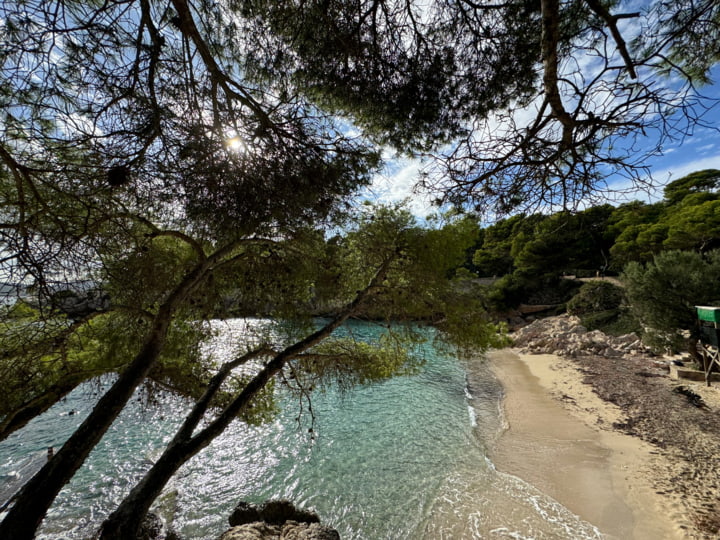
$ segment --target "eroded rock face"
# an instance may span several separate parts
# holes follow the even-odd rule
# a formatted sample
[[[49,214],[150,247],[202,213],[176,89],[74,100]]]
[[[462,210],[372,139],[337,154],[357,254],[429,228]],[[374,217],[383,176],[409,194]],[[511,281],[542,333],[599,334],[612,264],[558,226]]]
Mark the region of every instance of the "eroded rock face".
[[[238,504],[228,520],[232,528],[225,532],[218,540],[341,540],[338,532],[330,527],[320,524],[318,515],[313,512],[297,508],[290,502],[286,500],[271,500],[259,505],[243,502]]]
[[[340,540],[339,532],[327,526],[316,523],[304,523],[289,521],[281,525],[271,525],[264,522],[256,522],[233,527],[224,533],[219,540]]]

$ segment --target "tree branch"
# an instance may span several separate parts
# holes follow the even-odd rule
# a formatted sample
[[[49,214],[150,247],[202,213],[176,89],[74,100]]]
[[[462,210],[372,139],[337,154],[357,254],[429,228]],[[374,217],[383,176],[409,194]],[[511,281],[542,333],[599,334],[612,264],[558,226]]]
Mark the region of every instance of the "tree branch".
[[[572,145],[573,130],[575,126],[574,120],[565,109],[558,89],[558,53],[557,49],[559,41],[559,0],[541,0],[542,26],[541,44],[543,64],[543,85],[545,95],[554,115],[563,126],[562,135],[562,146],[569,149]]]
[[[632,78],[636,80],[637,76],[634,63],[627,48],[626,44],[618,28],[617,23],[618,19],[639,17],[640,13],[630,13],[619,15],[611,15],[607,9],[602,4],[599,0],[585,0],[588,6],[608,25],[619,52],[625,62],[626,67]]]

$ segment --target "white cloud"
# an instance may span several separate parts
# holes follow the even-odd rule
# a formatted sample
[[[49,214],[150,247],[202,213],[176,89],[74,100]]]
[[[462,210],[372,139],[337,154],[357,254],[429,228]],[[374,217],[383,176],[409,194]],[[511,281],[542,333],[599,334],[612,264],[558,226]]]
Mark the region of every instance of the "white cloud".
[[[422,161],[418,159],[401,158],[390,161],[383,173],[377,175],[368,189],[363,195],[366,199],[376,202],[387,203],[393,203],[407,200],[409,209],[420,221],[436,210],[432,203],[432,197],[426,194],[416,192],[415,187],[418,182],[423,165]]]
[[[670,167],[664,167],[653,171],[653,176],[659,180],[664,179],[673,180],[681,178],[693,172],[708,169],[720,169],[720,154],[715,155],[692,160],[681,163],[674,164]]]
[[[697,154],[697,158],[682,162],[675,162],[671,164],[664,163],[652,167],[652,181],[646,178],[647,186],[638,186],[628,179],[622,178],[609,181],[609,187],[614,196],[608,202],[617,204],[634,200],[641,200],[648,203],[657,202],[663,198],[663,188],[670,182],[681,178],[693,172],[708,169],[720,169],[720,154],[708,157],[701,157]]]

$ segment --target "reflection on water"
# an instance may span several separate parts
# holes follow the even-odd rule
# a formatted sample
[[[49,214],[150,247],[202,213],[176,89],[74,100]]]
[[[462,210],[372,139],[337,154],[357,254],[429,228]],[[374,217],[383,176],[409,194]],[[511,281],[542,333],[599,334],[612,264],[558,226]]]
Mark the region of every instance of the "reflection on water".
[[[177,474],[161,501],[164,512],[172,517],[177,531],[185,538],[212,538],[226,529],[228,516],[238,500],[258,501],[285,496],[301,506],[314,508],[325,522],[339,529],[342,539],[392,540],[503,538],[599,538],[598,531],[519,479],[496,472],[484,455],[503,427],[500,411],[501,388],[481,362],[466,366],[426,344],[418,351],[427,361],[421,372],[341,393],[327,391],[313,397],[315,439],[308,434],[309,418],[297,419],[299,404],[287,399],[276,421],[254,428],[237,422]],[[44,524],[42,538],[86,538],[163,449],[188,405],[181,400],[163,395],[159,407],[148,410],[135,401],[127,408],[75,478],[60,495]],[[8,475],[29,453],[60,445],[89,411],[101,390],[97,383],[83,387],[21,432],[0,444],[0,475]],[[377,330],[368,324],[350,323],[353,333],[372,340]],[[232,333],[241,326],[223,323],[222,347],[232,348]]]

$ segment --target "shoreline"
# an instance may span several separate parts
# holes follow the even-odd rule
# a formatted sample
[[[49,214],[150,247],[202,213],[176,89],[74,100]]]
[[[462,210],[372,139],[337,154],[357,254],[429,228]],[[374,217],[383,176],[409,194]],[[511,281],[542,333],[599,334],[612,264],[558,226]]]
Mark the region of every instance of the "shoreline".
[[[668,466],[667,458],[659,454],[654,447],[640,439],[612,429],[613,424],[623,421],[625,415],[620,408],[599,398],[582,379],[582,374],[572,362],[554,354],[529,355],[510,348],[489,352],[488,357],[492,370],[504,388],[503,410],[508,427],[500,436],[491,450],[490,458],[500,471],[514,475],[531,484],[560,503],[582,519],[597,527],[606,538],[625,540],[643,540],[649,538],[680,539],[687,538],[687,529],[682,522],[682,511],[673,501],[657,493],[653,483],[658,470]]]

